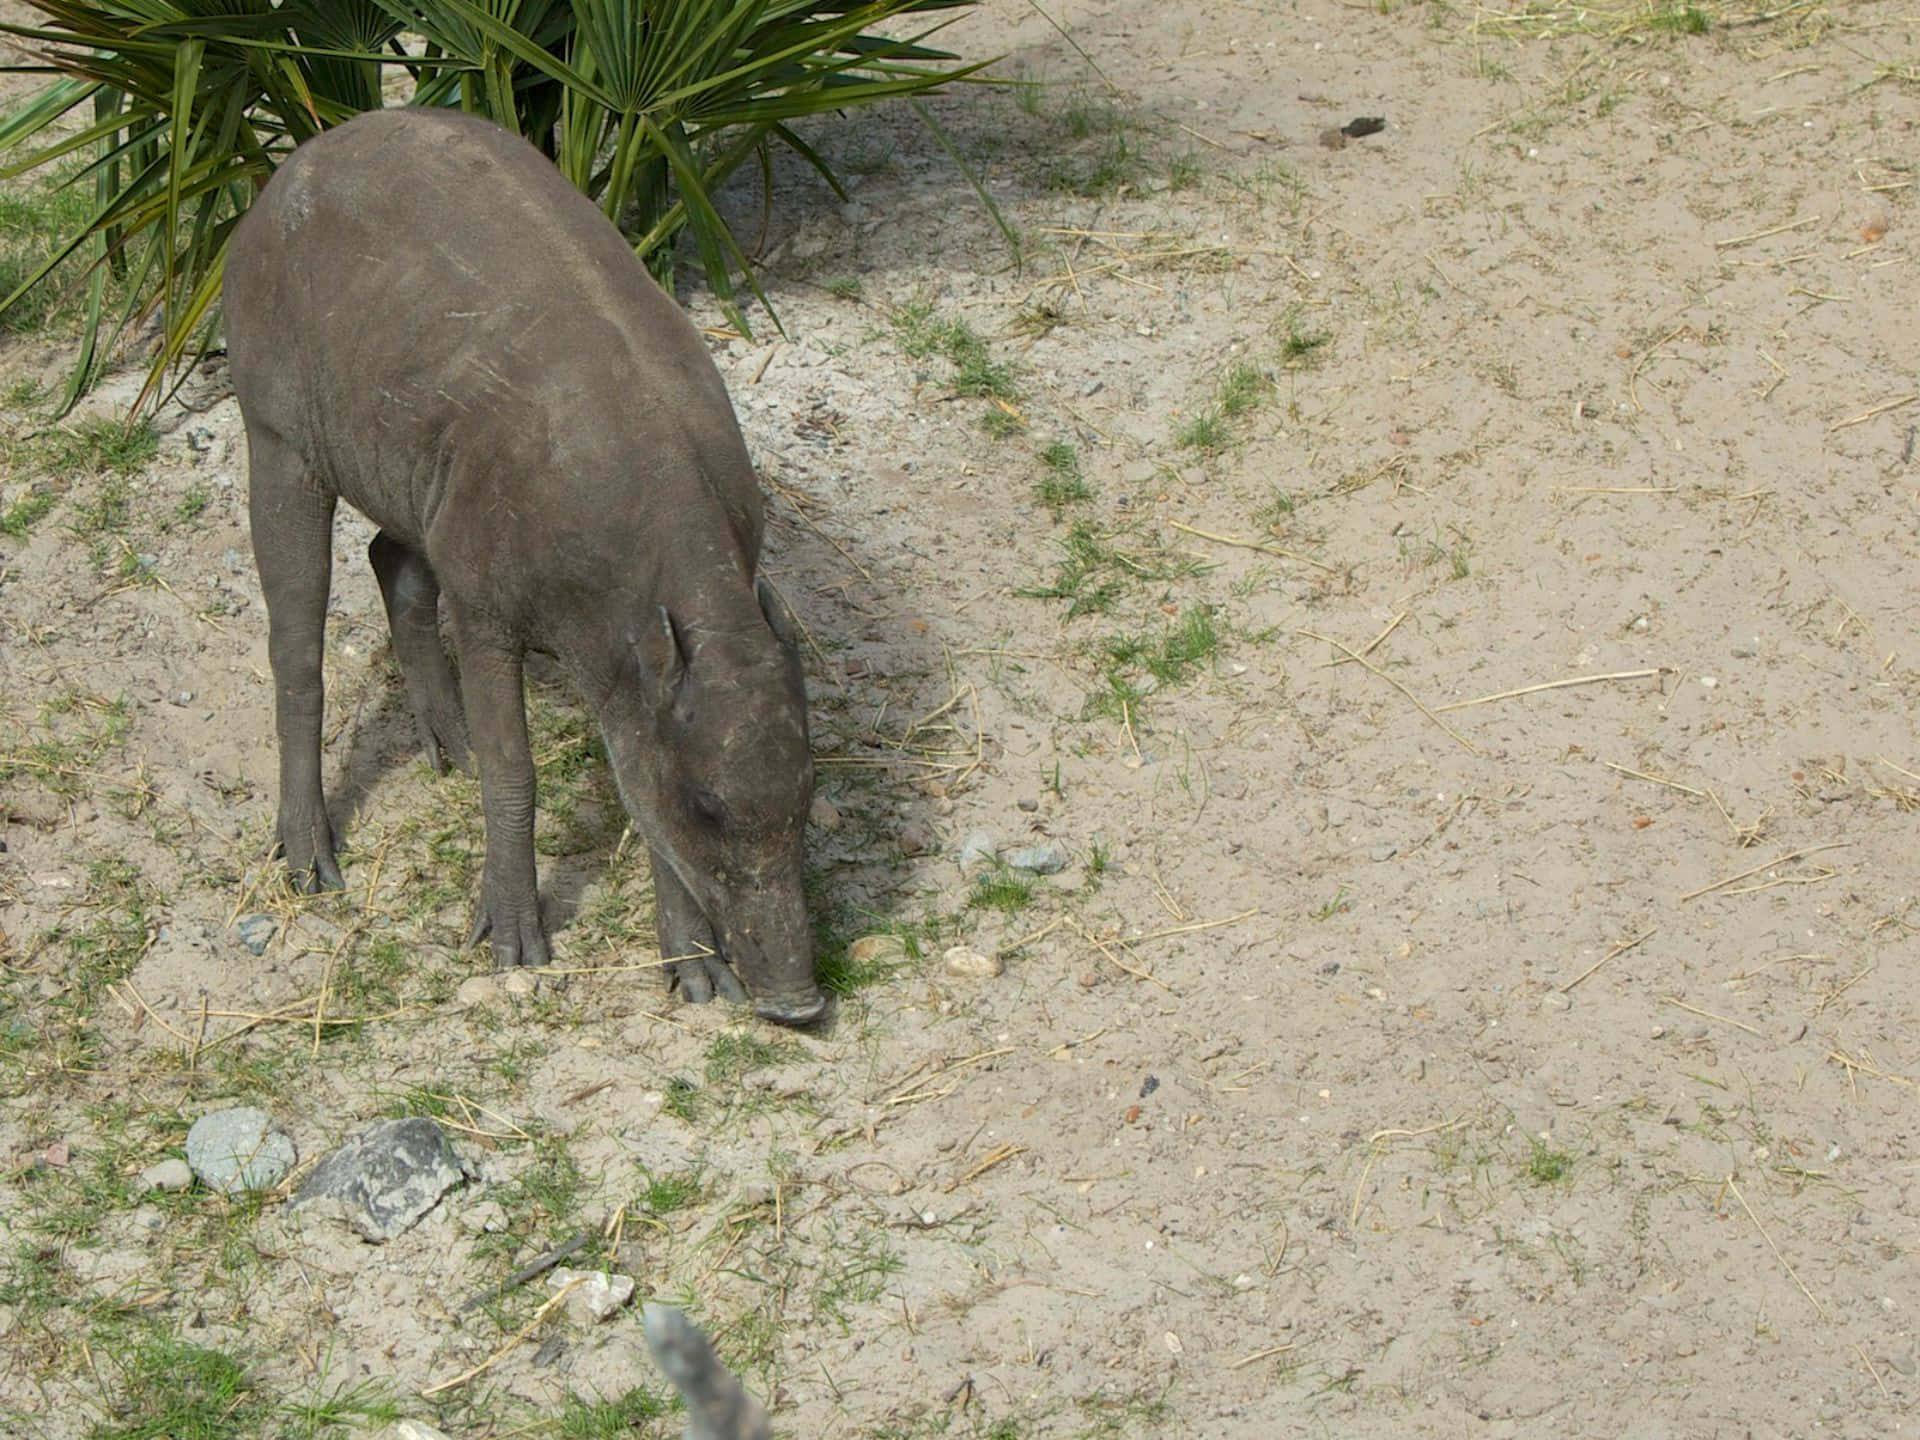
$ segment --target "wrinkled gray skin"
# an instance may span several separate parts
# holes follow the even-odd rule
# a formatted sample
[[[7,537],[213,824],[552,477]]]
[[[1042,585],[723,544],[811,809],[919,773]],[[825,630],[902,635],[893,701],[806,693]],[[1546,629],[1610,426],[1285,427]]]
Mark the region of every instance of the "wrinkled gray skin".
[[[650,847],[662,955],[716,954],[679,963],[670,978],[692,1000],[747,997],[768,1019],[801,1024],[821,1013],[801,886],[802,835],[813,784],[805,699],[792,622],[756,571],[763,526],[760,492],[723,384],[694,325],[656,285],[612,224],[528,144],[483,120],[443,110],[369,112],[303,145],[277,172],[235,230],[224,279],[229,353],[250,447],[252,539],[269,613],[280,759],[279,843],[295,879],[314,891],[343,885],[321,790],[322,653],[335,500],[342,497],[381,527],[370,551],[412,706],[434,767],[477,760],[486,822],[485,880],[471,942],[489,934],[498,965],[547,963],[533,848],[535,774],[526,727],[521,663],[528,648],[557,656],[595,712],[625,806]],[[437,625],[444,598],[460,669],[457,681]]]
[[[771,1440],[771,1424],[765,1409],[746,1392],[739,1381],[718,1359],[705,1337],[677,1309],[650,1303],[643,1310],[643,1330],[654,1359],[685,1401],[688,1417],[684,1440]]]

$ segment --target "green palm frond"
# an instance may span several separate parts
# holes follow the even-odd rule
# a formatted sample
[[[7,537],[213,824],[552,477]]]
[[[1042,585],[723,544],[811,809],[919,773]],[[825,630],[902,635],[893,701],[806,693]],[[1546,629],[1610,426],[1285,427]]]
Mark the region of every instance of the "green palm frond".
[[[739,166],[781,144],[840,189],[827,161],[792,128],[792,122],[978,78],[983,66],[927,42],[974,0],[91,0],[27,0],[39,23],[0,23],[33,54],[48,86],[0,122],[0,179],[80,154],[90,158],[66,183],[92,185],[91,218],[0,303],[0,314],[58,272],[80,266],[90,286],[82,348],[66,403],[85,391],[117,336],[143,316],[159,314],[163,339],[147,396],[213,332],[226,245],[238,217],[292,146],[383,102],[398,81],[408,103],[466,108],[517,131],[553,158],[568,180],[631,230],[637,251],[662,274],[683,231],[714,289],[731,311],[736,279],[760,294],[750,262],[718,213],[713,196]],[[126,284],[118,316],[105,304],[107,274]]]

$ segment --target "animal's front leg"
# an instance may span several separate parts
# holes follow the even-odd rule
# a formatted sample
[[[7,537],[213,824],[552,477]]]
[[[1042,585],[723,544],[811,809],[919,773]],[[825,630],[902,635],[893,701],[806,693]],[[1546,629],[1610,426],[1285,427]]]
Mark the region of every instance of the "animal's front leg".
[[[677,987],[689,1003],[707,1004],[716,994],[735,1003],[745,1003],[748,996],[718,949],[713,927],[665,858],[656,848],[651,852],[655,902],[657,942],[662,959],[674,960],[668,967],[669,989]]]
[[[485,821],[485,865],[481,898],[468,944],[489,935],[496,966],[547,965],[550,951],[539,911],[533,838],[535,774],[527,733],[521,647],[515,637],[489,618],[456,604],[453,609],[454,632],[459,654],[461,686],[475,760],[478,764]]]

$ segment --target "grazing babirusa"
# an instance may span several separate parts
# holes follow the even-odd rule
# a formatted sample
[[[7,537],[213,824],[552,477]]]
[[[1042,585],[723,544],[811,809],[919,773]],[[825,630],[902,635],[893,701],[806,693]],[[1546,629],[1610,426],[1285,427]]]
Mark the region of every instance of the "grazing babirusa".
[[[814,780],[794,623],[757,569],[763,530],[762,496],[723,383],[695,326],[655,282],[614,225],[528,143],[487,121],[453,111],[407,108],[369,112],[303,143],[279,168],[235,230],[224,277],[228,350],[249,444],[252,540],[267,606],[280,758],[277,839],[295,879],[312,890],[343,885],[321,786],[322,657],[335,500],[344,499],[380,527],[370,549],[401,670],[432,763],[477,761],[486,826],[484,879],[472,939],[489,934],[498,965],[547,963],[533,846],[535,770],[528,739],[522,667],[530,648],[559,658],[597,720],[624,805],[650,850],[662,955],[681,956],[670,977],[690,999],[748,998],[766,1018],[802,1024],[822,1012],[802,891],[802,838]],[[458,662],[457,678],[440,639],[442,597]]]

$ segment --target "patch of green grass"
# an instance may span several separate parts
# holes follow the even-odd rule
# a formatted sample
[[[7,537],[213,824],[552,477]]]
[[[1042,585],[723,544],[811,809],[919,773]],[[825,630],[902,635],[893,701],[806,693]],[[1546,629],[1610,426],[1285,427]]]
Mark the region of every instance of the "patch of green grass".
[[[1214,409],[1206,409],[1195,415],[1176,430],[1174,437],[1176,445],[1184,449],[1192,449],[1210,452],[1220,449],[1226,444],[1230,433],[1222,417]]]
[[[48,398],[48,392],[40,382],[31,378],[24,378],[14,382],[0,392],[0,407],[23,411],[32,411],[41,406]]]
[[[1082,474],[1077,449],[1065,440],[1054,440],[1040,450],[1039,457],[1044,471],[1036,488],[1039,500],[1058,518],[1067,506],[1086,502],[1092,498],[1092,490]]]
[[[142,877],[138,867],[124,858],[97,859],[89,864],[86,897],[49,934],[63,946],[69,962],[62,973],[67,1001],[87,1012],[107,986],[130,975],[148,946],[153,925],[152,911],[160,899]]]
[[[1011,400],[1019,393],[1011,368],[993,358],[986,344],[962,318],[940,315],[929,302],[913,302],[896,309],[892,322],[896,342],[909,358],[920,359],[938,356],[947,360],[952,367],[950,382],[956,393],[975,397]]]
[[[1009,916],[1019,914],[1031,905],[1035,890],[1035,881],[998,863],[977,876],[967,900],[967,908],[996,910]]]
[[[1705,11],[1696,6],[1688,4],[1677,4],[1654,12],[1646,18],[1646,25],[1653,30],[1686,35],[1698,35],[1706,33],[1710,27],[1710,20]]]
[[[1003,440],[1024,433],[1028,427],[1024,417],[1010,408],[995,405],[983,410],[981,417],[982,428],[994,439]]]
[[[745,1032],[723,1032],[709,1043],[706,1056],[705,1077],[710,1084],[729,1086],[748,1072],[804,1059],[806,1052],[798,1043],[790,1040],[767,1040]]]
[[[1089,520],[1075,521],[1059,543],[1062,554],[1053,583],[1044,587],[1022,588],[1015,593],[1029,598],[1062,599],[1068,601],[1068,619],[1085,614],[1102,613],[1109,609],[1121,592],[1120,578],[1112,572],[1114,551]]]
[[[702,1176],[698,1170],[687,1170],[658,1175],[645,1170],[646,1184],[637,1199],[653,1215],[662,1216],[694,1205],[704,1197],[706,1189]]]
[[[1539,1138],[1529,1137],[1530,1152],[1525,1169],[1526,1176],[1536,1184],[1555,1184],[1569,1179],[1574,1169],[1575,1158],[1571,1152],[1553,1148]]]
[[[1299,500],[1289,492],[1276,489],[1270,499],[1252,512],[1253,523],[1261,529],[1271,532],[1280,529],[1298,509]]]
[[[1446,541],[1436,537],[1421,543],[1402,538],[1401,545],[1402,554],[1410,566],[1425,568],[1445,566],[1452,580],[1461,580],[1470,577],[1473,546],[1471,538],[1457,529],[1452,529]]]
[[[661,1393],[645,1387],[634,1387],[615,1399],[589,1401],[569,1393],[558,1423],[559,1440],[628,1440],[638,1432],[654,1433],[648,1426],[672,1413],[672,1403]]]
[[[1221,378],[1213,400],[1176,430],[1174,438],[1180,448],[1211,452],[1219,450],[1229,443],[1232,433],[1229,422],[1249,414],[1266,400],[1273,388],[1271,379],[1254,363],[1244,360],[1233,363]]]
[[[84,181],[62,184],[63,175],[46,184],[12,187],[0,194],[0,298],[11,294],[56,250],[63,239],[82,228],[93,210],[92,186]],[[79,291],[70,279],[37,285],[0,316],[0,333],[23,334],[43,330],[72,314]],[[67,276],[78,275],[80,266],[69,267]],[[77,174],[77,165],[67,175]]]
[[[687,1124],[692,1125],[705,1108],[706,1102],[697,1082],[685,1076],[677,1076],[669,1079],[663,1089],[662,1111]]]
[[[1310,368],[1321,363],[1333,339],[1329,332],[1307,330],[1296,315],[1289,318],[1287,332],[1281,343],[1282,364],[1291,369]]]
[[[36,485],[27,493],[0,512],[0,532],[14,539],[24,539],[31,531],[34,525],[54,508],[58,498],[53,490],[43,485]]]
[[[88,1440],[230,1440],[263,1432],[271,1409],[237,1361],[219,1351],[170,1338],[146,1338],[123,1352],[112,1417],[96,1423],[88,1433]],[[106,1346],[96,1345],[96,1353],[113,1354]]]
[[[212,492],[205,484],[195,483],[184,492],[174,508],[172,519],[172,524],[189,524],[204,512],[211,500]]]
[[[1139,145],[1122,132],[1106,136],[1089,154],[1061,160],[1054,165],[1047,177],[1049,188],[1085,198],[1095,198],[1137,185],[1145,167],[1145,156]]]
[[[1197,666],[1212,660],[1219,650],[1219,634],[1211,607],[1199,604],[1184,612],[1173,626],[1156,639],[1149,641],[1133,636],[1113,635],[1104,644],[1107,666],[1143,671],[1163,685],[1180,682]]]
[[[1317,922],[1323,922],[1341,914],[1349,912],[1352,908],[1352,902],[1348,896],[1344,886],[1340,886],[1329,900],[1312,912],[1310,918]]]
[[[1111,101],[1096,97],[1082,91],[1070,95],[1060,112],[1060,119],[1069,136],[1077,141],[1097,136],[1115,133],[1127,127],[1128,121],[1123,111]]]
[[[848,1307],[877,1301],[885,1292],[886,1280],[905,1268],[902,1258],[890,1248],[884,1232],[866,1229],[842,1246],[839,1235],[830,1236],[818,1283],[812,1297],[816,1317],[832,1320],[844,1334],[850,1331]]]
[[[864,297],[864,284],[858,276],[836,278],[828,283],[826,287],[829,293],[835,298],[846,301],[858,301]]]
[[[279,1423],[272,1433],[276,1440],[320,1440],[346,1432],[351,1435],[364,1434],[372,1425],[385,1425],[401,1418],[403,1413],[384,1378],[375,1378],[322,1391],[317,1388],[313,1396],[284,1402],[275,1407]]]
[[[1192,188],[1200,182],[1204,172],[1198,156],[1195,152],[1189,150],[1174,154],[1167,159],[1167,179],[1169,192],[1177,193]]]

